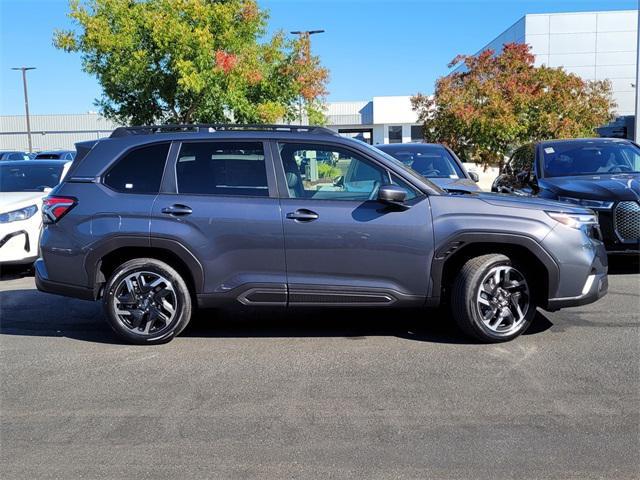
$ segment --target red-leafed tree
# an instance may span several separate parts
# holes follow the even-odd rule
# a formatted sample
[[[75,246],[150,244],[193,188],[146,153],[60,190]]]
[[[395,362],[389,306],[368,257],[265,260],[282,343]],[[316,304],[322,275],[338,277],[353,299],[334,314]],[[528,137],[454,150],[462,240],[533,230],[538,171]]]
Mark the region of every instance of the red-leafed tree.
[[[424,135],[427,140],[447,144],[465,160],[501,166],[506,155],[519,145],[543,139],[589,136],[595,134],[595,128],[607,122],[611,117],[615,105],[611,96],[611,87],[609,81],[587,81],[560,68],[534,67],[534,57],[527,44],[505,44],[502,52],[496,55],[493,50],[486,50],[476,56],[460,55],[453,60],[449,67],[462,64],[463,68],[439,79],[433,96],[418,94],[412,98],[412,104],[424,126]]]
[[[104,115],[123,123],[147,124],[162,122],[216,122],[269,123],[297,118],[299,110],[299,98],[303,98],[311,122],[321,123],[325,120],[322,112],[328,74],[318,58],[309,54],[303,39],[287,39],[281,31],[270,37],[266,36],[268,13],[251,0],[71,0],[70,16],[76,25],[75,29],[55,32],[54,45],[67,51],[81,53],[83,70],[97,77],[104,93],[96,103]]]

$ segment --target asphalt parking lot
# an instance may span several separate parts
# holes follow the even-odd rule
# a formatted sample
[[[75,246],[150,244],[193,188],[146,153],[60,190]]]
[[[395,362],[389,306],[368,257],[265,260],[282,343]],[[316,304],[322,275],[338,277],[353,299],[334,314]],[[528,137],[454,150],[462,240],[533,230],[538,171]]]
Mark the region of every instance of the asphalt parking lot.
[[[3,478],[392,478],[640,478],[640,314],[640,278],[638,262],[627,257],[613,264],[609,295],[596,304],[539,315],[529,332],[510,344],[482,345],[469,342],[452,328],[445,317],[418,311],[325,311],[217,313],[202,313],[181,337],[164,346],[138,347],[119,344],[101,317],[100,305],[38,293],[30,274],[6,270],[0,282],[1,469]]]

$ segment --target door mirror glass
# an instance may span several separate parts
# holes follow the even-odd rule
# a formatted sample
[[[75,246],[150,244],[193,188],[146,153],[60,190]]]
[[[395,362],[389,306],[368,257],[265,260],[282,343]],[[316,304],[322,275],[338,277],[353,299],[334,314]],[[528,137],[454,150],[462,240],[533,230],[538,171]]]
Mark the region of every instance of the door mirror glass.
[[[475,172],[468,172],[470,178],[475,182],[479,182],[479,175]]]
[[[394,185],[384,185],[379,188],[378,193],[378,200],[383,203],[394,205],[403,205],[406,200],[407,196],[407,191],[401,187]]]

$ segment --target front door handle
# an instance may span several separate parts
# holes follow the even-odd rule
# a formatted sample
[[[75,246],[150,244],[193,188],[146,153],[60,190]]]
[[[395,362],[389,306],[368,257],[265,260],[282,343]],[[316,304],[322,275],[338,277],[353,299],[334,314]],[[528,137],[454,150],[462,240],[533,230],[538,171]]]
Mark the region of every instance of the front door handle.
[[[180,204],[175,204],[169,207],[162,208],[161,213],[168,214],[174,216],[184,216],[192,214],[192,209],[188,206]]]
[[[307,209],[299,209],[294,212],[290,212],[286,214],[286,218],[294,220],[301,222],[308,222],[313,221],[319,218],[319,216],[317,213]]]

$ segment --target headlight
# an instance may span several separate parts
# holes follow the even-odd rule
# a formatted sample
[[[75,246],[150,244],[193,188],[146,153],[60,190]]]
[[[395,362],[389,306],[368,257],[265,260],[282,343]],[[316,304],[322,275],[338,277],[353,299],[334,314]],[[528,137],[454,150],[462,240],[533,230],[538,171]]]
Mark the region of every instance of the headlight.
[[[37,205],[33,205],[20,209],[5,213],[0,214],[0,223],[8,223],[10,222],[26,220],[32,217],[38,210]]]
[[[546,213],[552,218],[557,221],[571,228],[580,229],[585,226],[596,225],[598,224],[598,219],[596,215],[592,214],[574,214],[559,212],[547,211]]]
[[[613,201],[601,201],[597,200],[581,199],[569,197],[558,197],[559,201],[567,202],[572,204],[577,205],[583,206],[589,208],[606,210],[611,209],[614,203]]]

